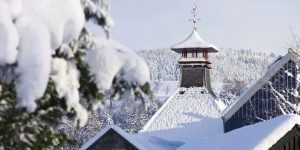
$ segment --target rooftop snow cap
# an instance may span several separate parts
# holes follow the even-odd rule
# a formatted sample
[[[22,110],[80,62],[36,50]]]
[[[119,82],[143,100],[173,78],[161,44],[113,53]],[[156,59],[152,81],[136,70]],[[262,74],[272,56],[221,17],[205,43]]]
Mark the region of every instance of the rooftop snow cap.
[[[216,53],[219,51],[215,46],[209,43],[208,43],[201,38],[196,30],[197,27],[196,26],[197,21],[201,19],[197,18],[198,13],[197,6],[195,3],[194,6],[191,12],[193,14],[193,18],[189,20],[193,22],[193,30],[191,34],[183,41],[177,44],[172,46],[171,49],[178,53],[181,53],[182,50],[185,50],[186,52],[190,51],[194,52],[195,51],[201,52]]]
[[[209,53],[217,53],[219,51],[217,47],[216,47],[212,44],[208,43],[202,39],[196,30],[196,28],[194,28],[191,34],[183,41],[179,43],[172,46],[171,49],[178,53],[181,53],[182,50],[194,50],[207,51]]]

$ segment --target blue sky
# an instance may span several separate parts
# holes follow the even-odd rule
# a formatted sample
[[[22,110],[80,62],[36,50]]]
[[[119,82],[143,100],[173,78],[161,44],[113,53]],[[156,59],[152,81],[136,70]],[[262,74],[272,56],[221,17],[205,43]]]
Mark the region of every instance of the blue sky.
[[[117,40],[128,47],[135,49],[145,49],[166,48],[183,40],[189,35],[192,29],[192,23],[188,21],[192,16],[190,13],[194,3],[198,5],[199,11],[199,16],[201,20],[197,25],[199,33],[205,40],[216,45],[218,48],[251,49],[258,51],[271,52],[278,54],[284,54],[288,46],[288,42],[291,35],[291,29],[296,34],[300,35],[300,0],[200,0],[196,1],[188,0],[112,0],[111,11],[111,15],[116,25],[112,29],[111,37]]]

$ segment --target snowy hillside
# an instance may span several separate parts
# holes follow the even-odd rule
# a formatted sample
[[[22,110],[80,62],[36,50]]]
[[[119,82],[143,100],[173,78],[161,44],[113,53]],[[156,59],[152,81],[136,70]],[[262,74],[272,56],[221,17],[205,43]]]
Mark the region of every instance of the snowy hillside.
[[[212,63],[211,78],[212,82],[212,86],[216,94],[222,97],[228,97],[228,94],[223,93],[230,93],[234,95],[239,94],[241,89],[255,81],[260,77],[261,77],[267,68],[268,65],[277,57],[273,54],[260,53],[249,50],[243,50],[221,49],[219,53],[209,55],[210,60]],[[179,81],[180,70],[177,62],[181,56],[177,54],[169,49],[158,49],[156,50],[141,50],[137,51],[138,55],[144,58],[150,69],[151,80],[156,82],[156,89],[160,85],[164,87],[169,83],[161,82],[162,81]],[[161,93],[158,95],[162,96],[163,91],[154,89],[153,91],[154,95],[158,92]],[[177,86],[176,83],[172,85]]]
[[[237,80],[241,81],[241,80],[250,82],[256,80],[262,73],[266,68],[266,66],[272,62],[275,58],[275,54],[258,53],[251,50],[243,50],[221,49],[219,53],[209,55],[213,68],[211,72],[212,80],[217,80],[221,81],[237,79]],[[164,81],[169,80],[179,80],[179,70],[177,62],[181,56],[168,49],[158,49],[156,50],[140,50],[136,52],[145,59],[150,69],[151,75],[151,80],[160,80]]]

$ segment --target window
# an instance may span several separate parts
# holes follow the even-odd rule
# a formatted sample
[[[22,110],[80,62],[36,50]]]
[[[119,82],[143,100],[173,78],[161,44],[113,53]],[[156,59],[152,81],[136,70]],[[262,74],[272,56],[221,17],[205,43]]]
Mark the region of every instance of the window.
[[[187,51],[185,50],[182,51],[182,56],[183,58],[187,58]]]
[[[203,52],[203,57],[207,59],[208,59],[208,53],[207,52]]]

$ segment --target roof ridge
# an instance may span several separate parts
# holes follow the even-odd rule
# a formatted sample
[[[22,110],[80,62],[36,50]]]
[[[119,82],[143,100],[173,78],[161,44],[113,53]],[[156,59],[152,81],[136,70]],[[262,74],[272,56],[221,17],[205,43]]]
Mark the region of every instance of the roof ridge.
[[[151,118],[146,124],[138,133],[147,132],[148,128],[152,125],[156,118],[157,118],[163,113],[165,109],[169,104],[172,101],[174,101],[178,99],[186,99],[189,97],[191,97],[191,93],[193,95],[208,95],[212,97],[213,99],[211,103],[209,105],[213,106],[218,113],[219,118],[221,115],[221,111],[216,102],[214,101],[216,100],[210,92],[204,87],[196,87],[188,88],[180,87],[175,91],[161,107]],[[205,93],[201,92],[204,90],[205,90]],[[183,92],[185,93],[180,93]]]
[[[295,56],[295,54],[290,52],[278,60],[277,58],[276,60],[269,68],[265,73],[260,79],[245,90],[242,93],[239,97],[223,110],[221,114],[222,118],[226,120],[227,119],[231,117],[235,112],[247,102],[250,97],[254,94],[274,75],[286,64],[289,60],[298,61],[300,60],[299,56]]]
[[[181,88],[177,88],[175,91],[166,101],[159,109],[150,119],[145,125],[138,133],[140,133],[146,131],[147,131],[148,128],[159,115],[171,100],[179,93],[180,89]]]

